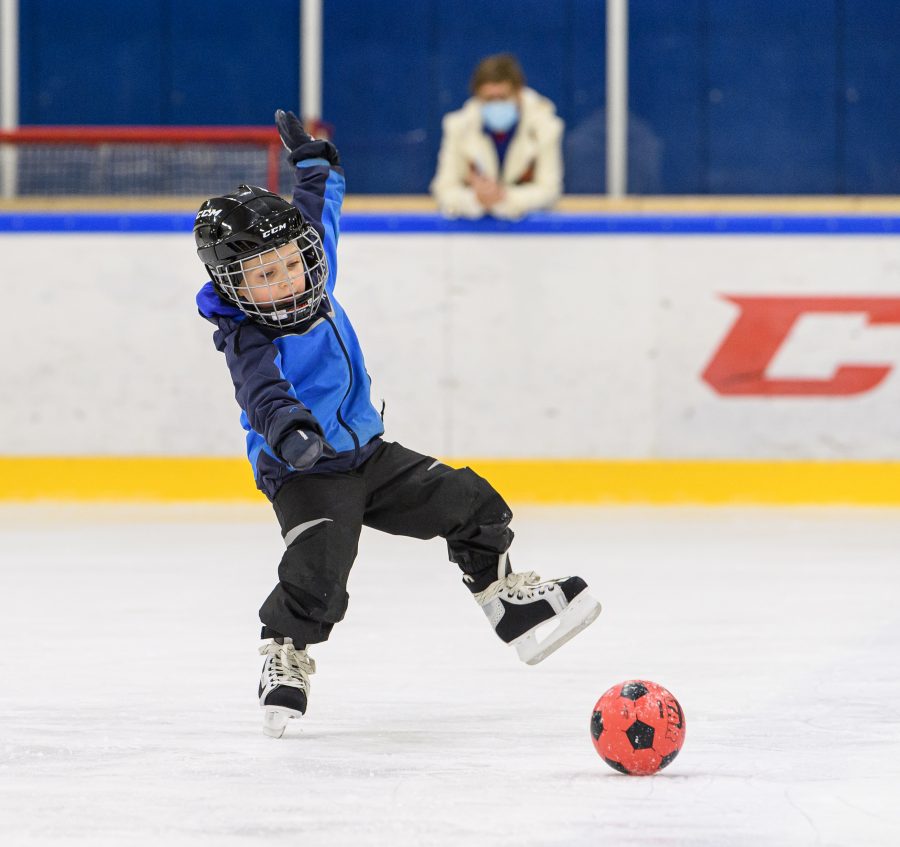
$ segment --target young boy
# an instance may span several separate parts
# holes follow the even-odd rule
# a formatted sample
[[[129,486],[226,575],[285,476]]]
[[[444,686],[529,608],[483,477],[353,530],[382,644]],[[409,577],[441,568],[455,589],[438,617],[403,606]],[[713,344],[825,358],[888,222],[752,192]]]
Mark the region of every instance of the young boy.
[[[369,398],[370,381],[354,330],[334,296],[338,223],[345,183],[337,151],[329,142],[312,139],[292,113],[279,110],[274,118],[297,174],[292,205],[262,188],[241,185],[235,193],[205,200],[196,216],[194,231],[198,255],[212,278],[196,296],[201,315],[217,326],[213,340],[227,360],[247,437],[248,454],[258,486],[273,503],[286,548],[278,570],[279,581],[259,611],[265,660],[258,689],[266,733],[280,738],[289,719],[305,714],[314,662],[306,652],[309,645],[327,640],[334,624],[342,620],[348,604],[346,585],[362,526],[421,539],[443,537],[464,581],[501,639],[515,647],[524,662],[536,664],[593,621],[601,610],[580,577],[543,581],[533,572],[513,573],[506,553],[512,541],[511,511],[499,494],[469,468],[453,469],[432,458],[383,439],[382,419]],[[550,621],[554,632],[539,642],[536,629]]]

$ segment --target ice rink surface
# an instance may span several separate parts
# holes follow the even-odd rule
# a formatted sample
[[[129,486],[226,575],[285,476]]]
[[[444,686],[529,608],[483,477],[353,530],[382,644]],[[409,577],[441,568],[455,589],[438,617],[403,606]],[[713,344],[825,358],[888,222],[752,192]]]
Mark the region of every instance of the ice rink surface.
[[[318,663],[307,717],[279,741],[262,736],[256,693],[259,670],[257,608],[271,587],[282,546],[269,507],[69,507],[0,507],[0,680],[0,842],[4,845],[382,845],[386,847],[526,845],[900,845],[900,511],[817,509],[518,509],[512,559],[516,568],[551,576],[582,574],[605,607],[599,621],[538,667],[527,667],[492,634],[438,541],[424,543],[365,532],[350,583],[350,611],[329,642],[310,651]],[[590,743],[589,720],[594,702],[611,684],[637,676],[670,687],[687,713],[687,740],[679,757],[659,776],[622,776],[603,764]]]

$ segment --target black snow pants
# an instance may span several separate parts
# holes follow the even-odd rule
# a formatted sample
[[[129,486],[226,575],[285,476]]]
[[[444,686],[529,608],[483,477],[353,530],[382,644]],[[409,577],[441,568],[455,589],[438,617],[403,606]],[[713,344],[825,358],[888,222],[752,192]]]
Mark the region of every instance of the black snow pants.
[[[513,517],[508,506],[490,484],[468,468],[454,469],[395,443],[383,442],[363,465],[348,472],[299,475],[285,483],[274,499],[274,508],[280,523],[286,548],[278,570],[279,582],[260,609],[264,637],[288,636],[299,646],[327,640],[333,625],[343,619],[349,598],[346,588],[350,569],[356,557],[362,525],[396,535],[427,539],[439,536],[447,540],[450,560],[459,566],[471,591],[482,590],[497,578],[498,555],[508,550],[514,536],[508,525]]]

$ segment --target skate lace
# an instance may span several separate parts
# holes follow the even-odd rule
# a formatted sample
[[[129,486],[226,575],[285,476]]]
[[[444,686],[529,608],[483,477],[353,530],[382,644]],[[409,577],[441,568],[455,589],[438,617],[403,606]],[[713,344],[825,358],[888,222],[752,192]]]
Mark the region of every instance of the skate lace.
[[[533,597],[535,592],[542,594],[546,591],[553,591],[555,587],[554,583],[542,584],[540,576],[532,571],[519,573],[510,573],[505,578],[496,581],[483,591],[475,595],[477,602],[482,605],[504,593],[510,598],[525,599]]]
[[[259,654],[271,657],[271,661],[267,666],[269,680],[274,684],[298,687],[305,690],[308,684],[308,676],[315,673],[315,661],[309,656],[305,650],[295,650],[292,645],[271,641],[260,645]]]

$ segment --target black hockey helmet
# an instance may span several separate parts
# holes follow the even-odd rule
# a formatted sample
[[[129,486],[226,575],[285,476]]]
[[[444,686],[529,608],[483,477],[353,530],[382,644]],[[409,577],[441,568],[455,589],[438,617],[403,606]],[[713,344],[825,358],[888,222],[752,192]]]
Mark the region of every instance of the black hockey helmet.
[[[307,320],[316,310],[323,296],[328,270],[319,234],[297,209],[278,195],[256,186],[240,185],[235,193],[208,199],[201,206],[194,221],[194,233],[198,256],[206,267],[217,290],[256,322],[278,327],[292,326]]]

